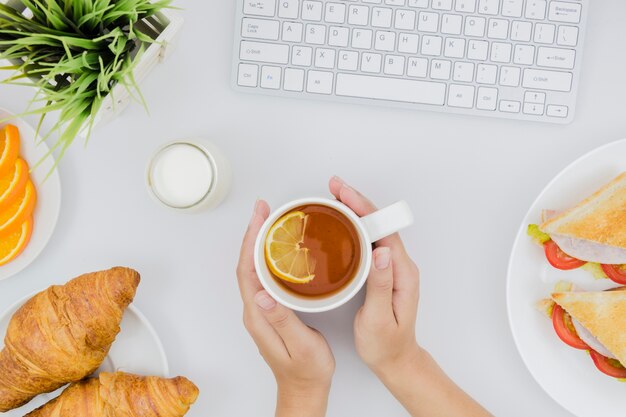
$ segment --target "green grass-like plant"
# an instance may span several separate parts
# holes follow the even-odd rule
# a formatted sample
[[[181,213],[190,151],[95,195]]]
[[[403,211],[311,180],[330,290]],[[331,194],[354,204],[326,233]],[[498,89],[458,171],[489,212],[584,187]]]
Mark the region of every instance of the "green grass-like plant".
[[[146,45],[154,42],[157,34],[145,21],[164,9],[169,8],[172,0],[20,0],[25,9],[21,11],[7,4],[0,4],[0,58],[16,64],[0,68],[16,72],[2,83],[35,86],[37,91],[29,107],[22,115],[38,114],[41,118],[37,127],[38,133],[46,114],[59,111],[58,120],[42,140],[46,139],[56,132],[58,137],[51,148],[50,153],[59,148],[59,160],[81,130],[87,125],[87,138],[89,138],[95,117],[107,95],[111,94],[117,84],[122,84],[133,98],[146,105],[133,76],[133,70]]]

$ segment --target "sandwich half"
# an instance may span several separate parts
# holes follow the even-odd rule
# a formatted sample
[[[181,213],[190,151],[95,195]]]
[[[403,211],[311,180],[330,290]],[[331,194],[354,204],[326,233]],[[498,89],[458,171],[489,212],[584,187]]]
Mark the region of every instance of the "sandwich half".
[[[550,299],[541,301],[540,306],[552,320],[554,329],[560,339],[568,345],[574,348],[588,351],[596,367],[605,374],[615,378],[626,379],[626,287],[600,292],[592,292],[572,291],[571,285],[561,283]]]
[[[528,234],[544,247],[545,254],[550,264],[559,269],[566,270],[575,269],[587,265],[596,276],[609,279],[626,286],[626,171],[574,207],[560,213],[548,210],[544,211],[541,225],[529,225]]]

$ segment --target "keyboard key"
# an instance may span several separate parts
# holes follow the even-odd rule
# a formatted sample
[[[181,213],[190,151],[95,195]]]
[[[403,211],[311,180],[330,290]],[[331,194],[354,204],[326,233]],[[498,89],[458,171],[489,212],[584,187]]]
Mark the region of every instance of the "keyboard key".
[[[320,94],[324,94],[328,95],[332,94],[334,73],[330,72],[309,70],[308,72],[307,87],[307,92],[311,93]]]
[[[311,66],[312,62],[313,49],[309,47],[298,46],[294,46],[292,50],[292,57],[291,61],[292,65],[301,66]]]
[[[325,44],[326,40],[326,26],[313,24],[308,24],[306,28],[305,43],[312,44],[321,45]]]
[[[339,54],[338,59],[338,69],[343,70],[356,71],[358,68],[359,55],[358,52],[342,50]]]
[[[557,22],[572,23],[580,23],[582,5],[578,3],[555,1],[551,1],[550,5],[548,17],[549,20]]]
[[[416,20],[417,14],[414,10],[409,10],[397,9],[395,15],[395,23],[394,28],[402,30],[414,30],[416,25]]]
[[[540,0],[528,0],[526,6],[525,18],[536,20],[541,20],[545,19],[547,2]]]
[[[524,0],[503,0],[502,8],[501,12],[503,16],[516,18],[520,18],[522,15]]]
[[[345,4],[337,3],[326,3],[325,14],[325,21],[329,23],[339,23],[343,24],[345,22],[346,6]]]
[[[510,43],[493,42],[492,44],[490,60],[493,62],[504,63],[509,63],[511,59],[511,53],[512,47]]]
[[[475,88],[474,86],[451,84],[449,88],[448,97],[448,105],[453,107],[468,108],[472,108],[474,104],[474,100]]]
[[[347,47],[349,43],[349,36],[350,30],[345,27],[329,27],[329,36],[328,43],[330,46],[343,47]]]
[[[501,112],[514,113],[519,113],[521,106],[520,102],[516,101],[505,100],[501,100],[499,105],[499,109]]]
[[[557,44],[561,46],[568,46],[575,47],[578,43],[578,28],[573,26],[559,26],[557,33]]]
[[[355,5],[350,5],[348,13],[348,23],[352,25],[356,25],[363,26],[368,25],[369,19],[369,9],[367,6]]]
[[[444,56],[454,58],[463,58],[465,53],[465,43],[466,43],[465,39],[457,38],[447,38],[445,41]]]
[[[336,51],[333,49],[321,48],[317,48],[315,56],[315,67],[329,69],[333,69],[335,66]]]
[[[384,73],[390,75],[395,75],[400,76],[404,74],[405,64],[406,59],[402,56],[391,55],[387,55],[385,59]]]
[[[483,37],[485,33],[485,29],[486,19],[482,18],[483,17],[467,16],[465,23],[465,30],[464,32],[466,36]]]
[[[273,17],[275,13],[276,5],[277,0],[244,0],[244,6],[243,13],[249,15],[271,17]]]
[[[373,31],[366,29],[353,29],[352,36],[352,40],[351,47],[358,49],[369,49],[372,47],[372,43]]]
[[[430,77],[433,79],[442,80],[446,80],[450,79],[451,71],[451,65],[452,65],[450,61],[444,60],[433,59],[431,62],[431,68]]]
[[[493,15],[497,15],[499,12],[499,6],[500,0],[479,0],[478,12],[482,14]]]
[[[425,35],[422,38],[422,42],[421,55],[439,56],[441,54],[442,44],[442,37]]]
[[[508,20],[500,19],[496,19],[494,18],[489,20],[487,36],[490,38],[503,40],[508,38],[508,33],[509,25]]]
[[[395,6],[404,6],[405,4],[405,0],[385,0],[385,4]]]
[[[475,12],[476,4],[476,0],[457,0],[456,3],[455,7],[455,11],[460,12],[470,13],[474,13]]]
[[[529,42],[531,38],[532,27],[532,23],[519,21],[513,21],[511,28],[511,40],[516,41]]]
[[[480,84],[495,84],[497,77],[498,67],[494,65],[482,64],[478,64],[477,69],[476,82]]]
[[[402,33],[399,35],[398,48],[398,52],[403,53],[413,54],[417,54],[418,50],[419,40],[419,35],[413,34]]]
[[[480,87],[479,86],[477,95],[476,108],[480,110],[484,110],[495,111],[497,102],[498,95],[498,91],[496,88]]]
[[[468,62],[455,62],[454,67],[453,76],[453,80],[457,82],[472,82],[474,77],[474,72],[475,64]]]
[[[278,17],[286,19],[297,19],[299,15],[299,0],[281,0],[277,3],[279,4],[278,13]]]
[[[284,80],[284,84],[283,88],[287,91],[303,92],[305,71],[301,69],[286,68],[285,71]]]
[[[572,74],[568,72],[564,72],[532,69],[525,69],[524,72],[522,86],[527,88],[567,92],[571,90],[572,82]]]
[[[371,25],[375,27],[388,28],[392,27],[391,26],[393,13],[393,9],[386,8],[374,7],[372,10],[372,14]]]
[[[409,7],[420,8],[428,8],[429,2],[429,0],[408,0],[407,6],[408,5]]]
[[[545,104],[546,96],[546,94],[541,92],[527,91],[524,95],[524,102],[526,103]]]
[[[534,42],[538,43],[547,44],[551,44],[554,42],[554,38],[556,27],[551,24],[547,24],[537,23],[535,26]]]
[[[443,107],[445,101],[446,87],[445,83],[411,80],[407,80],[396,78],[388,78],[372,76],[357,75],[341,73],[337,75],[336,94],[340,96],[355,97],[425,104],[438,105]]]
[[[247,38],[270,40],[278,40],[280,29],[280,23],[277,21],[261,19],[248,18],[244,18],[242,22],[242,37]]]
[[[240,45],[240,59],[244,61],[251,61],[272,63],[279,64],[287,64],[289,55],[289,45],[282,45],[248,41],[242,41]]]
[[[467,55],[468,59],[477,60],[483,60],[483,61],[487,59],[488,53],[489,43],[486,41],[474,40],[470,40],[468,44],[468,48]]]
[[[258,83],[258,66],[253,64],[239,64],[238,79],[238,85],[246,87],[257,87]]]
[[[411,77],[417,77],[424,78],[427,76],[428,68],[428,59],[424,58],[419,58],[409,57],[408,60],[407,71],[407,75]]]
[[[374,49],[384,51],[388,51],[390,52],[395,50],[395,40],[396,36],[395,32],[381,31],[376,32],[376,37]]]
[[[441,29],[441,33],[447,34],[460,35],[462,32],[462,27],[463,19],[461,15],[444,14],[442,18]]]
[[[532,65],[534,61],[535,47],[531,45],[516,45],[514,52],[514,63],[521,65]]]
[[[261,87],[268,89],[274,89],[276,90],[280,88],[281,78],[282,74],[282,70],[280,67],[272,66],[263,66],[261,73]]]
[[[502,66],[500,69],[500,79],[499,84],[503,86],[514,87],[519,86],[521,75],[521,69],[518,67]]]
[[[303,34],[303,24],[299,23],[289,22],[284,22],[282,36],[282,40],[288,42],[294,42],[298,43],[302,42]]]
[[[566,49],[547,47],[538,47],[537,64],[539,66],[564,69],[573,69],[575,60],[575,50],[571,49]]]
[[[548,105],[547,108],[547,113],[546,111],[547,116],[561,118],[566,118],[568,114],[568,108],[567,106],[559,105]]]
[[[382,64],[382,54],[370,53],[362,53],[361,66],[361,71],[369,73],[380,73]]]
[[[528,103],[524,103],[523,109],[523,113],[531,115],[543,115],[544,111],[544,105],[542,104]]]
[[[438,31],[439,21],[439,16],[437,13],[427,12],[420,12],[418,22],[418,30],[424,32],[433,32],[433,33]]]
[[[301,19],[309,21],[321,21],[322,19],[323,3],[318,1],[304,0],[302,4],[302,10]]]
[[[436,10],[452,10],[452,6],[453,2],[452,0],[432,0],[432,5],[431,7]]]

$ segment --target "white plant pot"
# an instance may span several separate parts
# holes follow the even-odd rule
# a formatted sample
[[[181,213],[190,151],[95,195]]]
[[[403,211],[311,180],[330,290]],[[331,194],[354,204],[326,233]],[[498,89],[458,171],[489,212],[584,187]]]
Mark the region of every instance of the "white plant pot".
[[[179,31],[183,23],[182,17],[174,11],[166,9],[141,22],[148,31],[152,32],[155,42],[148,45],[135,68],[133,73],[135,80],[138,84],[160,63],[164,61],[171,53],[176,35]],[[121,113],[128,105],[132,101],[132,97],[123,85],[117,84],[112,91],[103,101],[101,107],[94,120],[93,126],[106,123]],[[26,10],[21,0],[0,0],[2,2],[18,10]],[[85,134],[88,126],[84,126],[80,134]],[[19,61],[14,63],[20,65]]]

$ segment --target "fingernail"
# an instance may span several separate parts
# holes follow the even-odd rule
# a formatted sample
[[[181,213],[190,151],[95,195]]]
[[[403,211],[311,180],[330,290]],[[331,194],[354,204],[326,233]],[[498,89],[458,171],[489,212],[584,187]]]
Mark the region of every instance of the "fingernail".
[[[252,216],[250,220],[249,225],[251,225],[255,219],[257,215],[257,211],[259,204],[259,203],[260,200],[258,198],[255,202],[255,203]]]
[[[385,247],[381,247],[377,249],[374,262],[376,269],[380,271],[385,270],[389,267],[391,260],[391,252],[389,248]]]
[[[276,301],[272,298],[265,292],[259,292],[255,297],[255,303],[262,309],[267,311],[270,310],[276,306]]]
[[[342,184],[343,186],[345,183],[345,181],[341,178],[339,176],[335,175],[334,177],[333,175],[333,180],[338,182]]]

